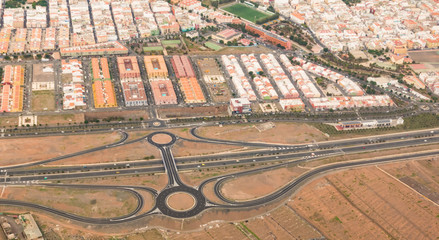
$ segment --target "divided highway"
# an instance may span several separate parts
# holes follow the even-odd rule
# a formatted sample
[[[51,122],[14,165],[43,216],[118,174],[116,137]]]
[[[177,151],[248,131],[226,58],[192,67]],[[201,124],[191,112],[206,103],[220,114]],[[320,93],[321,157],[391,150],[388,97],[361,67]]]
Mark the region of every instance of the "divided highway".
[[[311,170],[301,175],[285,186],[269,195],[249,201],[237,202],[226,198],[221,192],[221,188],[225,182],[236,177],[267,170],[289,164],[297,164],[323,157],[349,153],[355,153],[393,148],[439,143],[439,130],[437,129],[345,140],[309,144],[291,145],[255,143],[221,140],[202,137],[196,133],[196,128],[190,131],[198,140],[181,139],[179,140],[197,141],[218,144],[228,144],[261,148],[251,152],[244,152],[195,157],[178,158],[176,162],[171,150],[173,145],[179,139],[175,135],[165,131],[156,132],[144,137],[127,142],[128,134],[123,132],[121,140],[115,143],[100,147],[34,163],[2,168],[2,172],[12,175],[4,178],[5,184],[33,184],[41,180],[72,179],[70,178],[112,176],[119,174],[136,174],[150,172],[161,172],[165,171],[168,177],[168,185],[160,191],[149,188],[136,186],[69,185],[65,184],[37,184],[40,185],[62,187],[78,187],[94,189],[117,189],[128,191],[136,196],[138,204],[135,210],[127,215],[114,218],[90,218],[79,216],[62,211],[35,204],[11,200],[1,199],[0,205],[8,205],[30,207],[51,213],[75,221],[93,224],[117,224],[136,220],[154,214],[161,214],[176,218],[186,218],[194,216],[209,208],[244,208],[257,206],[273,202],[286,197],[301,185],[313,178],[327,172],[352,167],[404,160],[410,158],[425,157],[439,154],[439,150],[427,152],[409,154],[402,156],[386,157],[374,159],[339,163],[322,166]],[[131,164],[126,168],[109,169],[116,164],[104,164],[88,165],[85,170],[80,172],[81,167],[60,167],[49,169],[20,170],[16,168],[38,165],[109,148],[140,141],[145,139],[161,151],[162,161],[139,161]],[[207,168],[256,162],[266,162],[268,161],[287,161],[278,164],[253,170],[210,178],[204,181],[196,188],[185,185],[180,178],[178,171],[188,169]],[[179,191],[194,196],[195,204],[191,209],[180,211],[172,208],[167,201],[169,196]],[[211,182],[215,182],[214,192],[225,204],[215,203],[207,200],[202,192],[204,187]],[[143,196],[137,191],[147,191],[155,196],[155,204],[153,208],[143,213],[139,213],[144,207]],[[167,135],[172,139],[166,143],[155,142],[153,138],[156,134]],[[47,174],[47,171],[58,171],[62,173]]]

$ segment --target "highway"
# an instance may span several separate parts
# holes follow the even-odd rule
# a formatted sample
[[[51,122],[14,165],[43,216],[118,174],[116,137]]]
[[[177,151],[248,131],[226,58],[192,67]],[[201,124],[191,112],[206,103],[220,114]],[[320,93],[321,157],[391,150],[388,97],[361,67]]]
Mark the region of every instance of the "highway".
[[[230,141],[199,137],[194,128],[193,130],[194,136],[198,137],[198,141],[211,143],[258,147],[262,149],[250,152],[243,152],[211,156],[189,157],[175,159],[172,153],[172,146],[178,141],[183,141],[188,139],[182,139],[169,132],[161,131],[155,132],[147,136],[127,142],[128,134],[124,133],[122,139],[116,143],[101,147],[101,149],[127,144],[145,139],[160,150],[162,159],[162,164],[158,161],[139,161],[127,168],[106,170],[99,169],[95,166],[103,166],[110,167],[112,164],[94,165],[85,171],[77,172],[79,167],[58,167],[49,171],[63,171],[65,173],[33,175],[44,169],[24,170],[10,169],[6,172],[15,176],[5,177],[5,185],[35,184],[39,185],[63,187],[73,187],[117,189],[128,191],[137,197],[138,205],[134,211],[126,215],[114,218],[89,218],[76,215],[44,206],[12,200],[0,200],[0,204],[35,208],[44,211],[75,221],[93,224],[114,224],[132,221],[154,214],[161,214],[175,218],[187,218],[195,216],[209,208],[232,209],[259,206],[282,199],[290,194],[296,189],[311,179],[327,172],[352,167],[396,161],[412,158],[432,156],[439,154],[439,150],[430,152],[414,153],[407,155],[338,163],[319,167],[306,172],[282,188],[266,196],[249,201],[237,202],[226,198],[221,192],[221,188],[224,183],[236,177],[263,171],[291,164],[297,164],[329,156],[412,146],[439,143],[439,131],[435,129],[353,139],[309,144],[287,145]],[[168,185],[160,191],[149,188],[134,186],[111,186],[51,184],[40,183],[41,180],[57,180],[88,177],[114,176],[120,174],[137,174],[149,172],[164,172],[168,175]],[[278,162],[268,167],[210,178],[204,181],[196,188],[185,185],[180,179],[178,171],[189,169],[208,168],[231,165],[265,162]],[[195,203],[193,208],[183,211],[174,210],[168,205],[167,200],[170,195],[177,192],[184,192],[194,197]],[[140,190],[148,191],[155,196],[155,204],[153,208],[146,212],[139,214],[143,207],[143,197],[137,192]],[[215,182],[214,192],[224,203],[215,203],[207,200],[202,191],[209,182]],[[155,134],[165,134],[170,136],[171,140],[167,143],[158,143],[153,140]],[[36,165],[57,160],[49,159],[32,165]],[[64,160],[69,155],[59,157]],[[207,160],[200,165],[201,159]],[[96,148],[88,150],[100,151]],[[84,152],[73,153],[73,155],[80,154]]]
[[[288,145],[273,145],[269,144],[270,148],[244,152],[222,154],[192,157],[184,157],[176,159],[176,166],[178,170],[194,169],[199,167],[204,168],[238,164],[237,160],[242,164],[246,163],[259,162],[276,161],[306,158],[312,159],[312,153],[316,156],[327,155],[333,155],[371,151],[419,145],[431,144],[439,142],[439,131],[435,130],[427,130],[418,132],[386,135],[378,137],[372,137],[326,142],[319,142],[312,144]],[[87,165],[85,166],[75,166],[55,167],[39,169],[19,170],[12,169],[8,170],[9,181],[22,181],[43,180],[46,176],[51,180],[84,177],[109,176],[116,174],[134,174],[150,172],[163,172],[163,166],[173,169],[175,168],[174,160],[167,162],[151,160],[142,161]],[[169,149],[165,151],[161,145],[157,145],[162,154],[168,158],[173,157]],[[176,176],[176,170],[166,172],[172,176]],[[172,186],[174,181],[179,181],[181,186],[181,180],[170,180]],[[209,140],[198,140],[201,142],[212,142]],[[177,141],[177,137],[171,141],[173,142]],[[134,141],[142,140],[144,138],[140,138]],[[147,138],[149,143],[151,138]]]
[[[222,195],[220,188],[226,181],[236,177],[254,173],[257,171],[267,170],[265,169],[261,169],[253,170],[241,173],[230,174],[225,176],[214,177],[202,183],[200,186],[205,186],[208,182],[216,181],[214,188],[215,195],[220,199],[229,204],[220,206],[227,207],[248,207],[266,204],[282,197],[291,192],[291,190],[303,184],[313,178],[326,172],[348,168],[374,164],[379,164],[396,161],[406,160],[414,158],[433,156],[439,154],[439,150],[431,152],[427,152],[408,154],[404,156],[383,157],[375,159],[346,162],[344,162],[326,165],[310,170],[296,178],[291,182],[282,188],[273,193],[263,197],[248,201],[239,202],[228,199]],[[267,167],[268,170],[273,167]]]
[[[7,205],[25,207],[32,208],[44,211],[72,220],[79,222],[93,224],[114,224],[127,221],[129,219],[137,218],[135,216],[140,216],[149,215],[156,207],[140,215],[136,215],[144,208],[144,200],[141,194],[134,189],[150,192],[153,196],[157,196],[157,191],[154,189],[146,187],[133,186],[99,185],[84,185],[62,184],[39,184],[39,186],[71,188],[99,189],[108,189],[126,191],[135,196],[137,201],[137,205],[135,209],[131,212],[125,215],[112,218],[93,218],[81,216],[69,213],[64,211],[58,210],[42,205],[19,201],[16,200],[0,199],[0,205]]]

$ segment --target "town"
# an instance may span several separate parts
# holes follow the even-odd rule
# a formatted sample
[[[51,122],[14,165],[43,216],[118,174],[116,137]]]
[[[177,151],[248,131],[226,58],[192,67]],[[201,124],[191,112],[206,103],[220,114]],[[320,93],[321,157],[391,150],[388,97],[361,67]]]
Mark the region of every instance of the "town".
[[[380,239],[434,239],[438,237],[439,169],[439,2],[435,0],[84,0],[0,0],[0,235],[0,239]]]

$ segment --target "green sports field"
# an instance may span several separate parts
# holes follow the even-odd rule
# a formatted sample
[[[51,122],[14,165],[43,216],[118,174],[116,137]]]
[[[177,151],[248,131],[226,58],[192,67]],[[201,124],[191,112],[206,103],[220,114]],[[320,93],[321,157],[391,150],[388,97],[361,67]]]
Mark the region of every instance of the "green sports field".
[[[212,42],[206,42],[204,45],[209,48],[214,50],[217,51],[221,49],[222,49],[222,47]]]
[[[232,5],[222,8],[222,9],[235,15],[250,21],[252,22],[256,22],[256,20],[269,16],[269,15],[257,10],[256,9],[246,5],[239,3]]]

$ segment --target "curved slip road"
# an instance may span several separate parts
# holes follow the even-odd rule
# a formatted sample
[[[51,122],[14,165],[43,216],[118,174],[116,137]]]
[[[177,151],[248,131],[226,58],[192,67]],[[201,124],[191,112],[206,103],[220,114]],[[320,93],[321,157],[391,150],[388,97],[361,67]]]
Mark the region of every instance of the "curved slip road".
[[[129,219],[138,219],[138,216],[142,217],[147,215],[151,212],[156,208],[155,205],[152,209],[145,213],[140,215],[137,215],[144,207],[144,200],[142,195],[134,189],[146,191],[150,193],[154,196],[157,196],[157,191],[154,189],[146,187],[132,186],[101,185],[85,185],[63,184],[39,184],[40,186],[57,187],[75,188],[96,189],[106,189],[126,191],[130,193],[136,197],[137,201],[137,205],[135,209],[131,212],[125,215],[117,217],[111,218],[93,218],[81,216],[70,213],[41,205],[32,203],[14,200],[0,199],[0,205],[7,205],[24,207],[28,207],[48,212],[65,218],[71,220],[77,221],[82,223],[95,224],[113,224],[117,223],[124,222]]]
[[[214,186],[214,191],[216,196],[223,201],[230,205],[221,205],[224,207],[249,207],[261,205],[268,203],[281,198],[287,194],[292,192],[292,190],[308,181],[318,175],[329,171],[365,165],[386,163],[387,162],[398,161],[415,158],[432,156],[439,154],[439,150],[431,152],[415,153],[402,156],[385,157],[376,159],[346,162],[337,163],[323,166],[313,169],[301,175],[285,186],[273,193],[263,197],[248,201],[234,201],[225,197],[221,192],[221,187],[226,181],[236,177],[250,174],[272,168],[271,166],[266,168],[258,169],[255,171],[251,170],[246,172],[231,174],[224,176],[217,177],[207,180],[201,184],[203,186],[212,181],[217,181]]]

